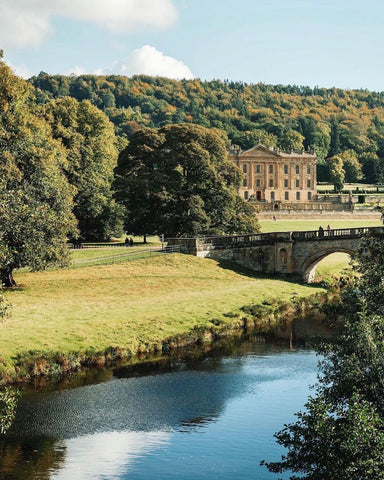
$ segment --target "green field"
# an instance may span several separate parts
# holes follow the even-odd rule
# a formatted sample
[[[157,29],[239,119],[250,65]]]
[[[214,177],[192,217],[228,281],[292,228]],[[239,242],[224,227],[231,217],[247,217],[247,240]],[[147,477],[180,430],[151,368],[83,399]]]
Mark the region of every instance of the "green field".
[[[12,316],[0,325],[0,350],[2,359],[12,365],[11,357],[31,351],[70,353],[89,350],[102,351],[110,346],[127,348],[135,352],[139,345],[158,342],[172,336],[184,333],[196,326],[212,325],[209,321],[215,318],[224,319],[223,313],[239,312],[240,307],[253,303],[259,303],[268,298],[290,299],[293,295],[308,295],[320,289],[315,286],[306,286],[280,279],[258,278],[243,269],[235,271],[212,260],[174,254],[109,266],[100,266],[69,270],[55,270],[36,273],[22,273],[17,276],[17,281],[25,286],[22,290],[8,291],[6,295],[13,305]]]
[[[356,189],[362,190],[376,192],[378,187],[381,191],[383,189],[383,185],[372,184],[354,183],[345,183],[343,187],[343,190],[347,191],[358,190]],[[320,193],[325,191],[332,192],[334,191],[334,185],[330,183],[317,183],[316,187],[318,192],[320,192]]]
[[[340,273],[346,269],[350,269],[349,263],[351,259],[349,255],[345,253],[340,252],[329,255],[319,263],[316,269],[316,277],[322,277],[332,275]]]
[[[261,227],[261,231],[265,233],[271,232],[288,231],[311,230],[317,230],[321,224],[325,229],[329,223],[332,229],[343,228],[370,227],[373,226],[382,226],[380,219],[374,220],[355,219],[347,220],[323,220],[318,218],[314,219],[304,219],[300,220],[280,219],[277,213],[277,220],[274,222],[272,218],[267,220],[261,219],[259,222]]]

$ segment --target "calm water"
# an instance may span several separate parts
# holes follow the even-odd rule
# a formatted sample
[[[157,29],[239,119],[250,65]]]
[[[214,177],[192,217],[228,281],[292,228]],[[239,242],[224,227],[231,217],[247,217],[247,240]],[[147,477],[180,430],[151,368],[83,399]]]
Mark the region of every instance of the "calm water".
[[[266,479],[279,478],[259,465],[261,459],[277,460],[283,450],[274,442],[273,433],[281,428],[283,424],[294,419],[294,413],[303,407],[311,384],[315,383],[317,358],[312,351],[298,349],[291,351],[283,347],[270,346],[247,342],[230,349],[230,353],[217,352],[187,361],[172,359],[169,363],[163,362],[135,369],[129,366],[103,370],[71,379],[66,385],[26,391],[20,403],[16,421],[5,441],[0,446],[0,479],[49,479],[72,480],[125,479],[129,480],[178,479]]]

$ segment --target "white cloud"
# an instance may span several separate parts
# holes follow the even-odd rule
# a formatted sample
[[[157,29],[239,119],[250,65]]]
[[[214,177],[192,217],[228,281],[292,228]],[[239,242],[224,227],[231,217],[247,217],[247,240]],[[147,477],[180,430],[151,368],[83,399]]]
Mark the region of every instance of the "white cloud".
[[[136,74],[144,74],[154,76],[162,76],[175,79],[188,79],[195,78],[190,68],[181,61],[169,56],[167,56],[152,46],[146,45],[134,51],[125,61],[115,63],[112,68],[112,72],[118,74],[130,76]]]
[[[27,79],[33,76],[33,73],[29,70],[27,66],[23,65],[13,65],[8,63],[9,66],[16,75],[25,79]]]
[[[23,47],[40,45],[43,41],[53,30],[51,22],[53,17],[61,17],[94,23],[111,31],[122,32],[130,32],[150,28],[168,28],[176,22],[177,12],[172,0],[28,0],[0,0],[0,44],[5,46],[12,45]]]

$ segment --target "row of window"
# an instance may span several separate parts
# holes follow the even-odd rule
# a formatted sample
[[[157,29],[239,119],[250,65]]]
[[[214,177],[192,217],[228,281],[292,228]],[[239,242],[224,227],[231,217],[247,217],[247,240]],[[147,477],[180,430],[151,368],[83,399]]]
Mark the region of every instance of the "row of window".
[[[260,175],[261,171],[261,165],[257,164],[256,166],[255,164],[255,173]],[[288,165],[283,165],[283,170],[284,174],[288,175],[289,168]],[[243,173],[247,173],[248,171],[248,167],[247,163],[242,165]],[[269,165],[269,172],[270,174],[274,173],[274,165],[270,164],[272,165]],[[300,174],[300,166],[296,164],[295,168],[295,172],[296,174]],[[311,167],[307,165],[307,174],[311,174]]]
[[[274,181],[273,179],[269,179],[269,187],[272,188],[274,187]],[[284,188],[289,188],[288,181],[288,179],[284,179]],[[300,188],[300,180],[298,179],[296,179],[295,184],[296,188]],[[256,179],[256,187],[260,187],[261,185],[261,181],[260,179]],[[246,178],[244,178],[243,181],[243,187],[247,187],[247,183],[248,183]],[[309,178],[307,181],[307,188],[311,188],[311,181]]]
[[[284,199],[285,201],[289,201],[290,199],[290,192],[286,192],[288,191],[284,192]],[[301,192],[296,192],[296,201],[300,201],[301,199]],[[271,202],[275,201],[275,192],[271,192],[270,197]],[[311,192],[307,192],[307,200],[310,201],[312,200],[312,194]],[[246,201],[249,197],[249,193],[250,192],[246,191],[244,193],[244,198]]]

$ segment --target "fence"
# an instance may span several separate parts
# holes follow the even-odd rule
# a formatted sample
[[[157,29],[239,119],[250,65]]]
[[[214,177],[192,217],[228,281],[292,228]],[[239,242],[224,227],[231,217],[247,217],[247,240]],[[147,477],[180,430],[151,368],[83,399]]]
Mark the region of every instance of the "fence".
[[[149,248],[141,250],[129,251],[125,249],[124,253],[120,253],[93,258],[75,260],[71,262],[70,268],[78,268],[86,266],[103,265],[107,265],[146,258],[163,254],[180,253],[182,250],[181,246],[178,245],[174,246],[167,246],[163,248]]]

